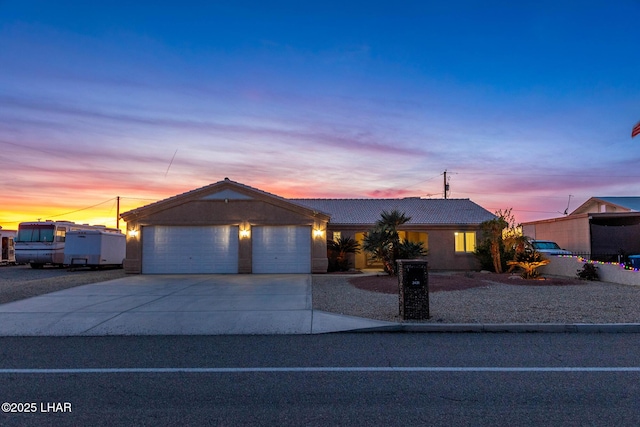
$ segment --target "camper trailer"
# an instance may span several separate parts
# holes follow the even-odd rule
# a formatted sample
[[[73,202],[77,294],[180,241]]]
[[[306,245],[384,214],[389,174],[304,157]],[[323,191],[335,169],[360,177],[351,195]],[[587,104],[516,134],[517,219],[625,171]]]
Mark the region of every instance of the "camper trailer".
[[[77,224],[73,222],[65,221],[57,221],[45,220],[47,221],[29,222],[24,222],[19,224],[17,235],[15,239],[15,246],[16,262],[21,263],[30,264],[32,268],[41,268],[45,265],[52,265],[60,267],[64,265],[66,238],[67,233],[72,231],[89,230],[95,230],[114,231],[120,234],[120,231],[115,229],[109,229],[104,226],[94,226],[86,224]]]
[[[92,230],[80,230],[70,231],[66,233],[66,240],[64,250],[64,264],[71,268],[82,267],[102,268],[107,267],[122,267],[126,254],[126,240],[125,235],[117,230],[109,229],[94,229]]]
[[[16,230],[5,230],[0,227],[1,253],[0,261],[0,265],[16,264],[15,252],[14,241],[16,234]]]

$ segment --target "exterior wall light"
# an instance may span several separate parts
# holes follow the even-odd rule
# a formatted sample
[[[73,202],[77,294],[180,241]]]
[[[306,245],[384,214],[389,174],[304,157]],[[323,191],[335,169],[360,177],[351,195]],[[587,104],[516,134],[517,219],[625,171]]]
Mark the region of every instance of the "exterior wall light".
[[[314,229],[314,233],[313,231],[314,237],[319,238],[323,236],[324,232],[324,230],[320,229]]]
[[[131,229],[127,231],[129,232],[128,233],[129,237],[134,238],[138,237],[139,231],[135,229]]]
[[[249,238],[250,236],[250,230],[247,225],[247,228],[241,228],[239,232],[240,238]]]

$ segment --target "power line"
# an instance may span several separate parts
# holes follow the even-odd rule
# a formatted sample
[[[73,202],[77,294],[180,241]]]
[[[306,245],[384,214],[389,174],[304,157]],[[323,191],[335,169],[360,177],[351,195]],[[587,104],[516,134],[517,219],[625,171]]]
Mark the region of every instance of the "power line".
[[[86,210],[91,209],[109,202],[116,200],[116,198],[112,198],[110,199],[91,206],[72,211],[56,215],[49,215],[48,218],[54,218],[62,216],[64,216],[79,212]]]
[[[145,198],[139,198],[129,197],[121,196],[120,199],[134,200],[151,201],[155,201],[159,199]]]
[[[640,178],[640,175],[595,175],[591,174],[587,175],[583,174],[562,174],[540,173],[541,174],[529,173],[524,174],[518,173],[497,173],[475,172],[461,172],[458,174],[467,175],[497,176],[509,176],[532,177],[583,177],[588,178],[599,177],[622,178]]]

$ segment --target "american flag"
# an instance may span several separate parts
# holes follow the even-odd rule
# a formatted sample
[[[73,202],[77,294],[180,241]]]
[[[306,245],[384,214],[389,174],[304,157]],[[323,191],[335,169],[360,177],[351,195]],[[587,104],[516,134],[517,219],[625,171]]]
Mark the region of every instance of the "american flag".
[[[640,122],[639,122],[633,127],[631,135],[632,138],[640,134]]]

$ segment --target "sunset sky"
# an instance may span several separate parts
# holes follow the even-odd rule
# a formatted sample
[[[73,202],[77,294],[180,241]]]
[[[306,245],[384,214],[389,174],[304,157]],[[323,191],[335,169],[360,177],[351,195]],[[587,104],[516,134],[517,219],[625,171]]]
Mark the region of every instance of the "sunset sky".
[[[285,197],[372,198],[417,196],[443,198],[443,172],[447,170],[452,198],[469,198],[489,210],[512,208],[519,222],[556,217],[594,196],[640,196],[640,137],[631,140],[631,129],[640,119],[640,1],[490,1],[453,0],[441,1],[64,1],[0,0],[0,226],[14,230],[21,221],[60,219],[115,226],[117,196],[121,198],[121,212],[228,178]]]

